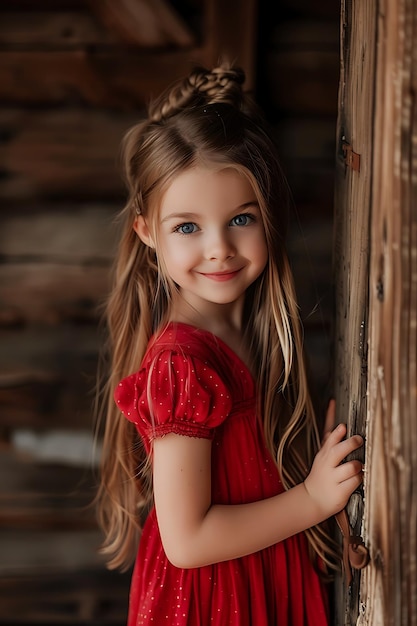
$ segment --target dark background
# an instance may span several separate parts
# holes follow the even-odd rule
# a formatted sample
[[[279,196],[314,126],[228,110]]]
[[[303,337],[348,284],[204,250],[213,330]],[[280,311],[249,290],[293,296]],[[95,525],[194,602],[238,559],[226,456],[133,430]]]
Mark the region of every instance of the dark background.
[[[125,199],[117,165],[118,146],[125,130],[140,117],[147,98],[185,72],[197,56],[194,50],[217,35],[207,27],[206,15],[216,0],[195,0],[157,3],[143,0],[134,17],[140,26],[140,16],[161,28],[130,31],[116,11],[134,6],[136,1],[28,0],[0,0],[0,571],[0,624],[124,624],[130,575],[106,571],[97,551],[101,539],[90,504],[95,488],[95,454],[92,445],[94,387],[100,339],[98,328],[98,305],[106,294],[116,235],[112,220]],[[293,193],[294,210],[289,247],[305,330],[306,346],[319,408],[323,408],[331,391],[333,295],[332,276],[333,193],[339,62],[339,6],[335,1],[282,0],[278,3],[252,0],[236,10],[236,24],[249,5],[255,9],[252,35],[239,44],[244,58],[253,64],[252,87],[270,122]],[[222,19],[219,11],[218,26],[231,40],[240,39],[232,18]],[[145,16],[158,5],[157,20]]]

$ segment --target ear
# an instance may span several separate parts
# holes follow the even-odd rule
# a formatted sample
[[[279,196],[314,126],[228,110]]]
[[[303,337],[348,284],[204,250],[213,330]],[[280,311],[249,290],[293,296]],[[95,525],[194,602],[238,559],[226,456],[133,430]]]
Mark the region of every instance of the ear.
[[[155,246],[147,224],[143,216],[139,214],[135,219],[133,225],[133,229],[136,233],[143,243],[152,248],[155,248]]]

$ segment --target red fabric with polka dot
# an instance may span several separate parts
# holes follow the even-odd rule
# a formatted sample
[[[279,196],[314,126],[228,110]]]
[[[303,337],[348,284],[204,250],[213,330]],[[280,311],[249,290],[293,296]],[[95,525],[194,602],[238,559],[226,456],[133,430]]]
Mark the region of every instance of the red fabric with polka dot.
[[[185,436],[202,437],[212,440],[212,503],[234,504],[254,501],[280,493],[283,489],[276,467],[265,445],[261,424],[256,415],[256,401],[254,381],[247,367],[227,345],[212,334],[184,324],[169,324],[161,335],[151,341],[140,370],[122,381],[115,391],[115,400],[126,417],[135,423],[148,451],[153,438],[172,432]],[[157,625],[184,626],[324,626],[328,624],[327,596],[325,588],[310,561],[304,534],[297,535],[266,549],[242,558],[193,569],[179,569],[170,564],[164,553],[154,509],[152,509],[144,526],[131,583],[128,626]]]

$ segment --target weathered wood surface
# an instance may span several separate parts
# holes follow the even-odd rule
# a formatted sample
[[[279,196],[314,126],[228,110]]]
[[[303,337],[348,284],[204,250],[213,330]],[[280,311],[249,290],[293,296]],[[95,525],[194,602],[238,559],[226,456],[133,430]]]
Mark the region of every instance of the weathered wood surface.
[[[371,550],[372,566],[365,570],[361,586],[361,611],[360,626],[412,626],[417,623],[417,418],[417,113],[415,99],[417,84],[417,3],[413,0],[379,2],[377,30],[378,38],[376,77],[372,185],[370,278],[369,399],[367,438],[367,468],[365,486],[365,535]]]
[[[334,261],[336,312],[335,329],[335,389],[338,419],[348,423],[348,432],[365,435],[367,408],[367,352],[368,318],[369,242],[369,223],[372,175],[372,121],[374,98],[375,38],[375,22],[376,0],[368,2],[342,2],[341,25],[341,71],[339,89],[339,112],[337,124],[337,142],[334,235]],[[359,611],[359,573],[355,573],[351,591],[347,593],[340,579],[336,587],[337,606],[335,623],[339,626],[355,624]],[[362,496],[359,492],[351,498],[349,509],[351,524],[356,534],[361,535],[363,504]],[[343,149],[344,144],[349,144],[354,152],[360,156],[359,170],[346,162],[346,153]],[[357,456],[364,460],[364,449]]]
[[[414,99],[417,83],[417,3],[413,0],[367,2],[345,2],[342,14],[342,48],[345,54],[342,65],[339,134],[343,134],[354,152],[360,155],[360,171],[354,171],[356,159],[347,168],[345,181],[339,165],[336,206],[339,213],[335,232],[343,228],[336,250],[340,291],[337,333],[339,407],[347,410],[350,431],[366,433],[364,497],[364,508],[359,495],[352,499],[350,509],[352,525],[361,532],[370,551],[371,562],[359,578],[356,574],[351,592],[338,600],[338,624],[365,626],[414,626],[417,622],[416,572],[417,568],[417,364],[417,153],[417,115]],[[363,321],[365,333],[359,332]]]

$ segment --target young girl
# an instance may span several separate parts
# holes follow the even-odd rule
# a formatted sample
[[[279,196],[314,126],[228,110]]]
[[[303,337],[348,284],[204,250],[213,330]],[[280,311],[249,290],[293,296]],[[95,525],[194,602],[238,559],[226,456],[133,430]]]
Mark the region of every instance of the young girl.
[[[359,461],[341,462],[363,443],[359,435],[346,439],[346,426],[338,425],[321,443],[308,389],[303,358],[302,331],[284,242],[287,225],[288,191],[275,151],[261,116],[243,89],[243,71],[224,64],[210,71],[198,68],[150,105],[147,119],[130,130],[125,138],[123,153],[129,199],[123,212],[124,226],[116,267],[114,287],[107,307],[112,360],[100,490],[100,519],[106,535],[103,551],[109,558],[109,567],[127,568],[136,558],[130,593],[128,625],[213,626],[324,626],[329,621],[324,573],[334,566],[335,545],[322,523],[342,509],[361,482],[362,466]]]

